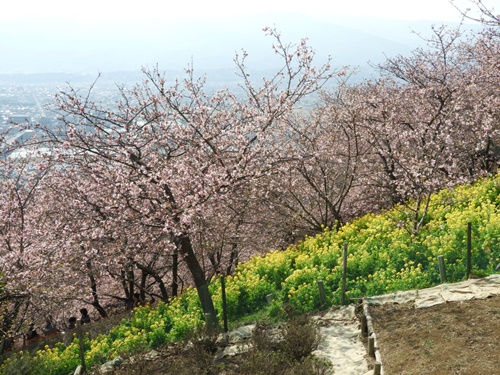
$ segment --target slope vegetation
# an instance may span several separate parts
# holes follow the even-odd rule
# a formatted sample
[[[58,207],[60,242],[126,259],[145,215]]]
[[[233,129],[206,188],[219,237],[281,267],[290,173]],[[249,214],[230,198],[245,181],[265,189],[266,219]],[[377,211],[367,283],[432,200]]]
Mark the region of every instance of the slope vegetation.
[[[228,322],[231,327],[257,318],[280,319],[285,310],[291,307],[297,312],[307,312],[321,309],[334,304],[340,304],[343,254],[344,246],[348,248],[347,273],[347,298],[353,298],[383,294],[399,290],[418,289],[441,283],[436,256],[444,255],[448,282],[463,280],[466,276],[467,226],[472,223],[472,272],[479,276],[492,274],[500,260],[500,217],[498,208],[500,203],[500,177],[496,176],[474,184],[440,192],[432,197],[423,225],[417,233],[410,230],[412,213],[404,204],[377,215],[367,215],[346,225],[337,231],[327,230],[318,236],[308,238],[284,251],[273,251],[263,256],[255,257],[240,266],[234,274],[225,278]],[[156,348],[168,342],[179,340],[195,329],[204,325],[204,318],[195,291],[189,288],[183,295],[167,304],[137,308],[130,319],[125,319],[106,335],[85,338],[85,358],[87,366],[93,366],[119,355],[128,354],[139,349]],[[59,344],[52,348],[47,347],[29,358],[18,355],[8,358],[0,368],[0,374],[6,374],[23,362],[29,361],[30,374],[66,374],[79,364],[79,347],[76,339],[67,346]],[[210,287],[221,322],[223,314],[220,279],[214,279]],[[317,280],[322,280],[326,293],[326,302],[320,299]]]

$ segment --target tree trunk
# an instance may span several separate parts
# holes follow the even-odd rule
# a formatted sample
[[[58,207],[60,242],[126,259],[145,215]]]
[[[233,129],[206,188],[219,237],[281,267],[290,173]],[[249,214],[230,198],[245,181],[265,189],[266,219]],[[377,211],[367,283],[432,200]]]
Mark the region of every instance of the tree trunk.
[[[179,236],[174,236],[174,242],[178,248],[193,278],[194,283],[198,293],[203,312],[204,312],[207,325],[211,329],[219,329],[219,327],[211,295],[208,289],[208,284],[203,270],[194,252],[190,238],[186,233],[183,233]],[[176,206],[175,200],[169,186],[164,183],[163,188],[168,200],[173,208]],[[179,217],[175,217],[174,220],[178,225],[180,222]]]
[[[168,302],[169,298],[167,289],[164,282],[163,281],[158,273],[151,268],[151,267],[143,265],[137,262],[135,262],[136,266],[143,272],[143,275],[149,275],[153,277],[158,285],[161,293],[161,297],[164,302]],[[141,297],[144,301],[144,296],[143,298],[141,294]]]
[[[142,301],[145,301],[145,299],[146,283],[148,274],[146,271],[142,270],[141,269],[142,273],[141,275],[140,292],[140,297]]]
[[[128,269],[127,270],[127,275],[128,287],[130,295],[131,296],[133,296],[135,287],[135,277],[133,267],[133,263],[132,265],[131,263],[127,265]]]
[[[87,268],[89,272],[89,275],[91,286],[93,300],[91,304],[97,310],[100,315],[104,318],[108,316],[105,310],[100,304],[97,289],[97,283],[93,275],[91,265],[91,260],[89,259],[86,264]]]
[[[122,269],[121,272],[121,282],[124,293],[125,294],[126,308],[129,309],[131,308],[133,301],[133,297],[132,299],[133,293],[133,289],[129,289],[130,283],[126,282],[128,281],[128,276],[127,278],[128,273],[126,269]],[[133,288],[133,283],[132,286]]]
[[[97,310],[101,317],[105,318],[109,316],[108,315],[104,308],[102,307],[98,301],[94,301],[91,303],[93,307]]]
[[[235,268],[237,267],[238,263],[238,254],[237,245],[235,244],[232,245],[232,250],[231,250],[229,262],[226,269],[225,275],[230,275]]]
[[[173,297],[176,297],[178,294],[178,261],[179,263],[178,256],[178,250],[176,249],[173,254],[172,263],[172,277],[171,292]]]
[[[129,294],[129,293],[126,282],[126,274],[124,269],[122,269],[120,273],[120,279],[124,294],[126,299],[131,299],[131,297]]]
[[[193,278],[198,294],[203,311],[205,315],[206,321],[210,329],[219,329],[217,318],[211,295],[208,288],[208,283],[202,268],[195,254],[189,237],[184,234],[179,239],[180,251]]]

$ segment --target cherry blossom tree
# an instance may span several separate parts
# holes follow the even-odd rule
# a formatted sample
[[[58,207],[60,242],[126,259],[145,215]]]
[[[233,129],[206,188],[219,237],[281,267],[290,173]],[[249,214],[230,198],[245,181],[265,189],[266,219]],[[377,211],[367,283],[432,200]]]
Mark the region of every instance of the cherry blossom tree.
[[[345,85],[340,83],[335,91],[322,94],[322,104],[306,115],[299,115],[290,122],[287,134],[291,141],[291,147],[287,150],[289,162],[277,171],[268,189],[272,193],[269,198],[269,202],[281,216],[280,221],[288,222],[293,242],[305,236],[321,232],[326,228],[339,227],[345,223],[346,219],[353,217],[352,205],[344,206],[352,188],[356,186],[362,173],[361,167],[369,150],[369,144],[363,143],[356,119],[357,115],[346,103],[349,90],[345,90]]]
[[[167,301],[187,285],[194,285],[210,324],[217,325],[208,285],[215,274],[230,274],[239,262],[265,250],[284,248],[306,235],[318,233],[326,227],[337,227],[354,217],[398,204],[408,213],[408,229],[416,233],[424,223],[432,192],[496,172],[499,159],[499,31],[495,25],[467,37],[460,31],[437,27],[426,48],[417,49],[409,56],[394,56],[379,66],[380,79],[353,84],[340,80],[334,89],[325,90],[324,84],[345,71],[333,72],[328,64],[318,68],[313,65],[313,52],[305,40],[296,45],[284,43],[275,29],[265,29],[274,41],[273,50],[283,64],[273,77],[259,80],[248,74],[246,52],[234,59],[241,84],[240,90],[209,92],[204,77],[196,77],[190,66],[184,78],[169,83],[160,69],[144,70],[144,82],[133,87],[117,86],[120,98],[110,109],[93,97],[94,87],[85,92],[69,86],[57,94],[54,104],[62,124],[59,129],[45,129],[44,137],[33,140],[34,151],[22,157],[1,158],[0,267],[5,276],[5,312],[26,310],[23,316],[43,314],[57,308],[69,311],[84,303],[93,306],[102,317],[108,314],[112,305],[129,301],[137,290],[142,297]],[[316,108],[302,108],[305,99],[318,92]]]
[[[495,14],[495,10],[493,7],[493,3],[489,1],[477,0],[469,0],[473,8],[468,8],[464,9],[456,5],[453,0],[450,0],[450,2],[462,15],[466,19],[478,22],[484,25],[489,26],[494,26],[496,27],[500,25],[500,14]]]
[[[216,324],[213,306],[208,289],[208,281],[201,263],[201,250],[194,247],[198,219],[207,219],[204,212],[215,212],[221,198],[239,193],[239,188],[250,180],[260,178],[270,173],[286,157],[281,150],[282,135],[288,123],[287,118],[301,98],[318,90],[333,75],[328,64],[320,68],[313,67],[313,52],[304,41],[297,45],[283,44],[280,35],[273,29],[266,30],[275,40],[274,52],[283,60],[283,68],[273,77],[262,82],[260,87],[255,86],[246,71],[246,54],[235,59],[241,76],[244,95],[237,95],[225,90],[210,95],[204,91],[204,78],[197,79],[191,70],[187,70],[187,78],[168,87],[165,77],[157,70],[145,71],[146,81],[130,90],[121,87],[122,98],[115,109],[104,108],[91,100],[91,91],[83,96],[70,87],[56,96],[56,103],[65,128],[47,135],[65,170],[60,181],[64,185],[65,175],[71,176],[65,184],[70,184],[79,173],[88,179],[81,195],[88,196],[85,209],[100,219],[93,223],[88,221],[85,213],[80,219],[85,227],[79,234],[60,228],[57,233],[63,233],[73,253],[101,251],[90,243],[109,241],[126,254],[134,253],[147,254],[151,245],[157,244],[169,253],[177,250],[187,268],[198,291],[203,311],[212,318],[211,324]],[[89,257],[77,255],[73,257],[76,265],[87,264]],[[80,251],[82,231],[89,238]],[[145,270],[144,264],[136,265]]]
[[[417,231],[423,225],[430,195],[437,190],[460,182],[471,181],[485,173],[494,172],[498,159],[496,152],[498,141],[498,130],[495,125],[498,114],[496,103],[498,96],[498,80],[490,73],[497,70],[484,61],[484,54],[478,52],[477,48],[483,50],[486,40],[481,36],[473,36],[464,43],[459,30],[450,30],[443,27],[434,29],[434,37],[428,41],[428,49],[418,49],[409,57],[400,56],[388,59],[381,67],[382,78],[375,82],[365,84],[365,102],[370,111],[365,120],[367,135],[379,157],[382,174],[373,175],[380,179],[380,185],[387,184],[394,203],[412,203],[408,207],[412,212],[412,231]],[[498,42],[491,39],[487,42],[489,49],[497,50]]]
[[[0,296],[0,308],[2,319],[0,336],[5,337],[8,331],[16,333],[20,331],[29,315],[29,310],[47,311],[47,304],[38,300],[32,288],[33,285],[39,285],[41,281],[38,274],[31,274],[29,271],[33,265],[31,253],[35,239],[36,225],[32,213],[34,209],[37,192],[46,173],[45,169],[38,167],[40,156],[38,151],[30,149],[21,149],[21,145],[17,141],[11,142],[6,140],[23,130],[16,127],[7,131],[11,133],[7,139],[7,134],[2,134],[0,170],[0,269],[2,276],[2,290]]]

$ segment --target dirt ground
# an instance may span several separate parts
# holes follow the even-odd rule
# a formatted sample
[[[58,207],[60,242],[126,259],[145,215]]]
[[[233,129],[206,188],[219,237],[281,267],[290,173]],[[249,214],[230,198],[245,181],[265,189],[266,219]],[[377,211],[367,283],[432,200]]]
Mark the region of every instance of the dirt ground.
[[[379,349],[381,353],[385,375],[455,375],[500,375],[500,295],[485,299],[477,299],[460,302],[449,302],[426,308],[416,309],[413,303],[370,306],[370,312],[372,316]],[[158,357],[153,359],[138,361],[132,366],[124,366],[111,373],[117,375],[161,375],[168,374],[181,364],[176,360],[181,352],[177,346],[167,346],[160,349]],[[193,373],[186,366],[187,373]]]
[[[500,295],[491,298],[456,302],[450,302],[426,308],[416,309],[412,303],[402,304],[387,304],[369,307],[373,319],[377,343],[380,350],[385,375],[422,374],[445,375],[455,374],[466,375],[500,375]]]

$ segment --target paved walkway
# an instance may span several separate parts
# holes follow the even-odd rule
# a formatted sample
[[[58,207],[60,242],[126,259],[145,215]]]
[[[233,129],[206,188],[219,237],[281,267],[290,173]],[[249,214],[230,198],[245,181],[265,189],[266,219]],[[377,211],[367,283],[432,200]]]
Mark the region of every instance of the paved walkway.
[[[350,375],[356,375],[373,374],[373,370],[369,370],[366,358],[366,351],[361,338],[360,323],[357,317],[356,318],[354,305],[350,305],[337,308],[333,308],[324,315],[316,318],[320,327],[320,331],[323,336],[323,340],[320,344],[317,350],[313,353],[319,357],[330,359],[335,374]]]
[[[458,301],[464,301],[474,299],[483,299],[500,294],[500,274],[496,274],[480,279],[473,279],[451,284],[442,284],[435,287],[418,290],[413,290],[372,297],[367,298],[370,305],[379,305],[387,303],[399,303],[414,302],[416,308],[423,308],[447,302]]]
[[[349,306],[333,307],[326,312],[314,316],[313,318],[318,323],[322,337],[322,341],[314,354],[320,357],[330,360],[335,374],[350,375],[358,375],[371,374],[374,372],[368,370],[368,364],[365,358],[366,354],[365,348],[361,340],[361,335],[359,319],[355,316],[355,308],[353,304]],[[216,360],[221,359],[222,357],[235,355],[244,352],[249,349],[249,339],[255,326],[254,324],[241,327],[233,331],[229,332],[228,337],[229,345],[216,355]]]

